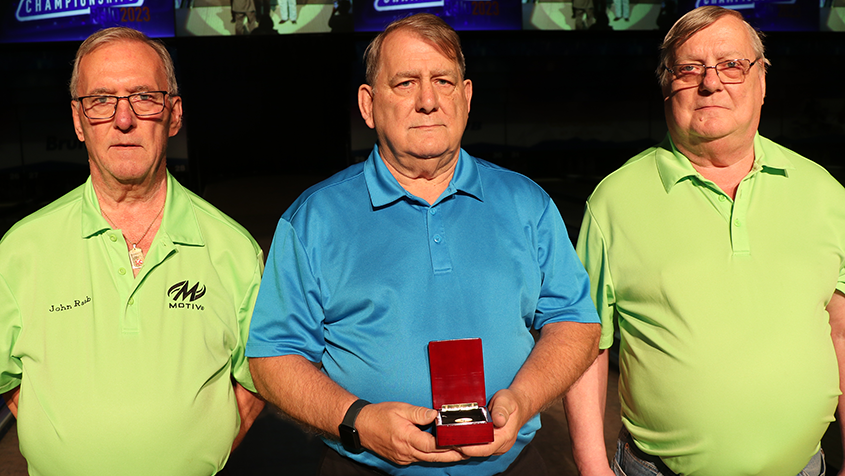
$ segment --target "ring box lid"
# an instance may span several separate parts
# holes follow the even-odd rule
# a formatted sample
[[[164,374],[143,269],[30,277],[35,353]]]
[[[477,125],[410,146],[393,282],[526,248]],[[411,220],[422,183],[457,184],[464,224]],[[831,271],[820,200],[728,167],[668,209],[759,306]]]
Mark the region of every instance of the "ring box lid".
[[[434,409],[441,410],[446,405],[469,404],[476,403],[479,407],[486,406],[486,398],[484,374],[482,342],[480,338],[460,339],[429,342],[429,357],[430,363],[432,392]]]

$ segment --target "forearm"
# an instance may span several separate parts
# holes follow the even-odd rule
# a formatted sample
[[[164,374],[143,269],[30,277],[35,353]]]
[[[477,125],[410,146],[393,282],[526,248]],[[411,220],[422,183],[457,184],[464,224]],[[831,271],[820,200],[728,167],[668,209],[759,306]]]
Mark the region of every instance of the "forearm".
[[[569,390],[563,400],[572,447],[573,456],[580,474],[585,475],[609,470],[606,447],[604,437],[604,416],[606,403],[609,353],[606,349],[599,352],[598,357],[582,376]]]
[[[261,395],[294,419],[330,437],[339,438],[338,427],[347,411],[357,397],[348,392],[317,369],[314,364],[300,356],[289,355],[278,357],[249,359],[254,382]],[[434,410],[397,402],[376,402],[361,409],[356,422],[356,428],[359,432],[361,445],[377,454],[398,464],[404,465],[419,461],[438,462],[452,462],[461,460],[464,456],[452,449],[438,449],[433,436],[419,428],[432,422],[436,415]]]
[[[831,337],[838,362],[839,374],[839,388],[842,393],[839,397],[836,418],[839,424],[843,445],[843,449],[845,452],[845,295],[838,291],[835,291],[827,307],[831,331]]]
[[[236,399],[241,423],[240,427],[232,446],[232,451],[239,445],[265,406],[265,402],[257,395],[246,389],[238,383],[234,381],[233,389]]]
[[[596,358],[600,333],[600,325],[569,322],[550,323],[543,327],[540,338],[525,363],[517,374],[509,388],[517,397],[520,402],[520,426],[562,396]]]
[[[17,419],[18,401],[20,390],[20,385],[14,389],[3,394],[2,396],[13,416]]]
[[[250,368],[256,388],[262,396],[292,418],[330,437],[338,438],[338,426],[349,407],[357,398],[337,384],[319,370],[313,363],[299,355],[287,355],[278,357],[250,358]]]

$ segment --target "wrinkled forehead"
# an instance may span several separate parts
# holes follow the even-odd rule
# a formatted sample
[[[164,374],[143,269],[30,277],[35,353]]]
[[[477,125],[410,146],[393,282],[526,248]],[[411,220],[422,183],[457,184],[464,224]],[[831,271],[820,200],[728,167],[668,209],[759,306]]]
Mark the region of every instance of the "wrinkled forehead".
[[[754,55],[754,47],[749,28],[741,21],[731,16],[725,16],[699,29],[675,45],[672,52],[672,57],[677,59],[679,54],[693,50],[699,53],[706,51],[717,56],[741,54],[745,56]]]
[[[118,39],[94,47],[80,58],[79,69],[79,90],[89,87],[91,82],[99,82],[98,80],[108,78],[120,78],[138,83],[136,89],[166,89],[167,79],[163,62],[155,50],[145,43],[129,39]]]
[[[395,65],[406,59],[410,59],[409,53],[412,48],[422,45],[425,45],[437,52],[450,64],[449,68],[452,68],[460,74],[460,66],[455,52],[450,50],[448,45],[442,45],[432,39],[426,37],[418,32],[408,28],[403,28],[391,32],[385,37],[381,46],[378,69],[379,74],[390,74],[395,73],[387,70],[391,65]]]

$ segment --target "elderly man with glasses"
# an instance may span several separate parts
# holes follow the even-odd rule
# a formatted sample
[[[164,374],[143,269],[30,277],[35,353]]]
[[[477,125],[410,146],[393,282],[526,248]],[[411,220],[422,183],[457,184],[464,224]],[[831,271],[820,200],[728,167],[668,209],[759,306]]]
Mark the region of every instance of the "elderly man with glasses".
[[[86,183],[16,224],[0,242],[0,391],[18,419],[20,446],[31,475],[211,475],[217,473],[262,408],[264,403],[256,396],[243,349],[263,267],[262,251],[246,230],[182,186],[166,170],[167,139],[180,131],[183,105],[178,93],[172,60],[164,46],[129,28],[111,28],[93,34],[78,49],[70,85],[74,129],[89,153],[90,177]]]
[[[766,87],[766,61],[760,35],[735,11],[705,6],[683,16],[665,36],[658,73],[663,92],[668,135],[662,143],[641,153],[602,181],[588,200],[577,249],[591,277],[592,294],[603,323],[602,349],[610,347],[618,328],[622,428],[615,458],[608,464],[602,431],[607,378],[608,350],[601,351],[597,360],[565,397],[575,458],[582,475],[824,475],[824,462],[819,441],[833,418],[839,401],[845,305],[845,189],[821,167],[757,133]]]

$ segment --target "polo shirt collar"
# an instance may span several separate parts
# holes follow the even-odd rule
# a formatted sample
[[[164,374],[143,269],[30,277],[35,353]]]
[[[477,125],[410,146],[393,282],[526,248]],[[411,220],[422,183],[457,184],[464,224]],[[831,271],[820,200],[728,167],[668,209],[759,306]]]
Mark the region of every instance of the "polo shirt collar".
[[[420,201],[404,189],[390,172],[379,153],[376,145],[364,165],[364,176],[373,208],[383,207],[404,198],[416,201]],[[462,192],[483,202],[483,190],[477,162],[461,148],[454,174],[447,188],[435,204],[452,195]]]
[[[669,194],[674,185],[687,178],[700,176],[686,156],[678,150],[668,132],[665,138],[657,147],[656,161],[659,174],[665,190]],[[762,138],[758,131],[753,138],[755,154],[755,161],[752,169],[752,173],[758,172],[769,173],[776,171],[775,175],[788,176],[786,171],[795,168],[790,160],[779,150],[769,147],[764,147]]]
[[[187,245],[204,245],[198,222],[191,204],[191,198],[188,192],[167,172],[167,193],[162,222],[158,233],[163,233],[170,241]],[[89,238],[108,230],[110,226],[103,216],[93,186],[90,175],[84,186],[82,204],[82,238]]]

